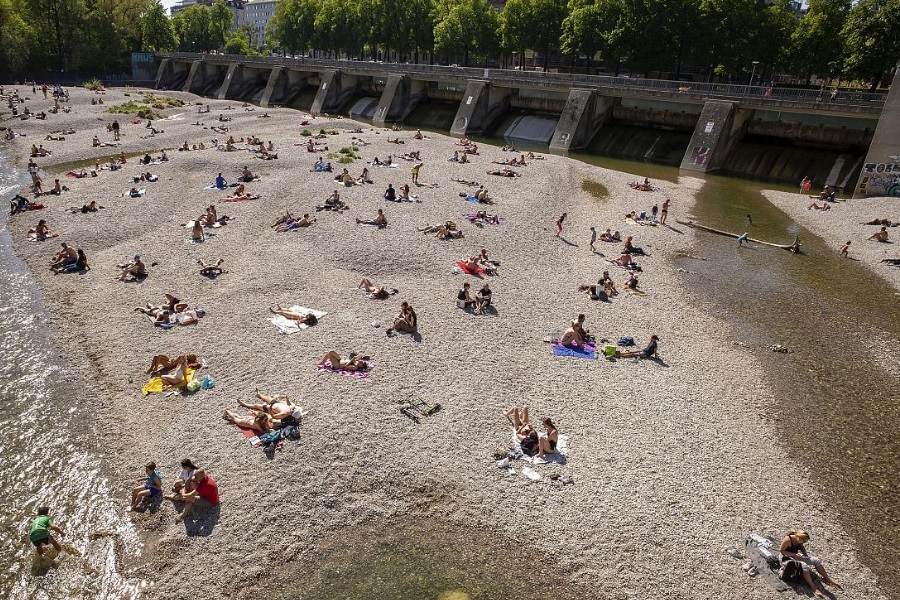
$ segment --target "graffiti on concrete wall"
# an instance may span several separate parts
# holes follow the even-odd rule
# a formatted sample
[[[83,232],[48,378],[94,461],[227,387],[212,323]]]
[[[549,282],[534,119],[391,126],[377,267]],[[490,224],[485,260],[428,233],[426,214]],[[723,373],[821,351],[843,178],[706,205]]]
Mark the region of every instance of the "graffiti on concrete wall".
[[[867,163],[864,165],[858,188],[858,194],[866,196],[885,196],[900,197],[900,162],[894,162],[892,163]]]

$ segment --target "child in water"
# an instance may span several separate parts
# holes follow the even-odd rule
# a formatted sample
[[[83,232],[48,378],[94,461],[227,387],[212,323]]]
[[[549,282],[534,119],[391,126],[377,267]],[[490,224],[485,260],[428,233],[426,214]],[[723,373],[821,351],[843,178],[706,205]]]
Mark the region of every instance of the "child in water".
[[[64,532],[61,528],[52,524],[52,520],[49,514],[50,507],[46,506],[38,508],[38,513],[31,526],[29,534],[30,540],[35,547],[39,555],[44,555],[44,547],[47,543],[51,544],[57,553],[61,551],[61,546],[50,533],[55,532],[62,536]]]

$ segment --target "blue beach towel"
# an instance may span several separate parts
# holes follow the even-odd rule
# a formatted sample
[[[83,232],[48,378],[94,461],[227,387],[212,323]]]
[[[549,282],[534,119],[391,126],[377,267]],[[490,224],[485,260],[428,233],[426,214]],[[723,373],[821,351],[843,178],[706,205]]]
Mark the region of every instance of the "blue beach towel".
[[[598,357],[596,347],[592,345],[586,344],[582,350],[572,347],[562,345],[559,341],[552,346],[553,354],[557,356],[573,357],[587,359],[595,359]]]

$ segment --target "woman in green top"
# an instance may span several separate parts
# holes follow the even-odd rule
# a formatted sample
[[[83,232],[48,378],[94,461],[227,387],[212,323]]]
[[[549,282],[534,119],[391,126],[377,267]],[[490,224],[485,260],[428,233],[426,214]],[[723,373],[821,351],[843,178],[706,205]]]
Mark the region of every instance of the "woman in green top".
[[[38,509],[38,515],[34,520],[31,526],[29,536],[31,542],[36,548],[38,554],[43,555],[44,551],[44,545],[50,543],[57,552],[61,551],[61,545],[49,534],[52,531],[64,536],[64,531],[60,528],[52,524],[52,520],[49,514],[49,506],[43,506]]]

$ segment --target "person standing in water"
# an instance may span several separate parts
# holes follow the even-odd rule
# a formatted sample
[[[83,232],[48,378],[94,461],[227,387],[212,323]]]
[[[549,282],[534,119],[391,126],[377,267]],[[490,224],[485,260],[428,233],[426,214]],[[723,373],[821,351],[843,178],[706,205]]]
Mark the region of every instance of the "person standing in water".
[[[50,543],[57,552],[60,552],[62,548],[55,538],[51,535],[51,531],[63,536],[64,532],[61,528],[52,524],[52,520],[49,514],[50,508],[47,506],[43,506],[38,509],[37,515],[32,523],[29,534],[29,538],[39,555],[44,555],[44,546]]]
[[[568,214],[564,212],[558,219],[556,223],[556,230],[557,228],[556,238],[560,238],[561,233],[563,229],[563,223],[567,215]]]

